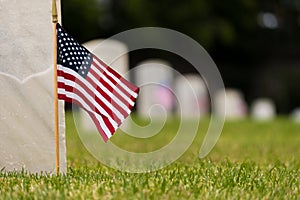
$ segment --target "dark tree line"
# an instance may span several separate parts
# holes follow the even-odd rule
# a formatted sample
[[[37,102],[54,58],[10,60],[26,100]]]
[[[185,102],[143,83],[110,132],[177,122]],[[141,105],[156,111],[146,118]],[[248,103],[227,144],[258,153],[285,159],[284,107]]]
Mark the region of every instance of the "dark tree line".
[[[292,107],[300,106],[300,95],[294,91],[300,89],[298,85],[300,50],[300,0],[228,0],[224,1],[216,0],[188,0],[182,1],[166,0],[160,1],[148,0],[62,0],[62,16],[64,27],[82,43],[95,38],[105,38],[126,30],[139,27],[152,26],[164,27],[179,31],[191,37],[200,43],[210,54],[218,66],[226,86],[242,89],[245,93],[248,103],[258,96],[267,96],[276,100],[279,111],[288,112]],[[154,55],[166,59],[172,60],[172,65],[180,71],[185,72],[191,72],[192,67],[188,67],[184,61],[165,52],[159,51],[147,50],[143,51],[130,53],[131,66],[135,66],[140,61]]]

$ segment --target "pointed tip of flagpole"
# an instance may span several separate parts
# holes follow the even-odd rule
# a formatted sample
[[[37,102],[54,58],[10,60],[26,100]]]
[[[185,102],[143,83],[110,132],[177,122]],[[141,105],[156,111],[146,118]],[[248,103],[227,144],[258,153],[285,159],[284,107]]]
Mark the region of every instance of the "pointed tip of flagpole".
[[[58,21],[58,15],[56,3],[56,0],[52,0],[52,21],[53,23],[57,23]]]

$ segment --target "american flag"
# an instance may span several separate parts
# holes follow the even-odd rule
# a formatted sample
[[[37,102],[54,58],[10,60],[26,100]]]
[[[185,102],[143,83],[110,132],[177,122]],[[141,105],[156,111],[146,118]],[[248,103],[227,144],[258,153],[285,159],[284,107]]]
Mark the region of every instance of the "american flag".
[[[57,37],[57,68],[58,90],[58,98],[78,105],[86,111],[87,111],[95,124],[104,141],[107,141],[114,133],[124,120],[131,112],[139,92],[139,88],[129,82],[108,66],[100,59],[95,56],[68,34],[64,30],[58,22],[56,27]]]

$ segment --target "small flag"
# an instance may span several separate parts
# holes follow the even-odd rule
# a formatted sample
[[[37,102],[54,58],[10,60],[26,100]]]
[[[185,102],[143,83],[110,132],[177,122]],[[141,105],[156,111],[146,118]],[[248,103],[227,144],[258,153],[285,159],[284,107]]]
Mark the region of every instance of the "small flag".
[[[111,137],[124,120],[131,112],[139,92],[139,88],[129,82],[115,71],[81,45],[73,38],[69,34],[65,32],[61,25],[57,23],[56,27],[57,39],[57,60],[58,98],[67,102],[75,103],[88,112],[105,142]]]

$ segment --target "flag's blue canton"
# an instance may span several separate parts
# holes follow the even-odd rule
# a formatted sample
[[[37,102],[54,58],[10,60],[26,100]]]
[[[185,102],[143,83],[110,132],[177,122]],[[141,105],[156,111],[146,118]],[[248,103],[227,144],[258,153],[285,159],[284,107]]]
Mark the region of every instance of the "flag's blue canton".
[[[69,68],[75,71],[80,75],[85,78],[91,66],[93,56],[87,49],[82,46],[66,32],[63,29],[58,23],[57,26],[57,49],[58,47],[57,63]]]

